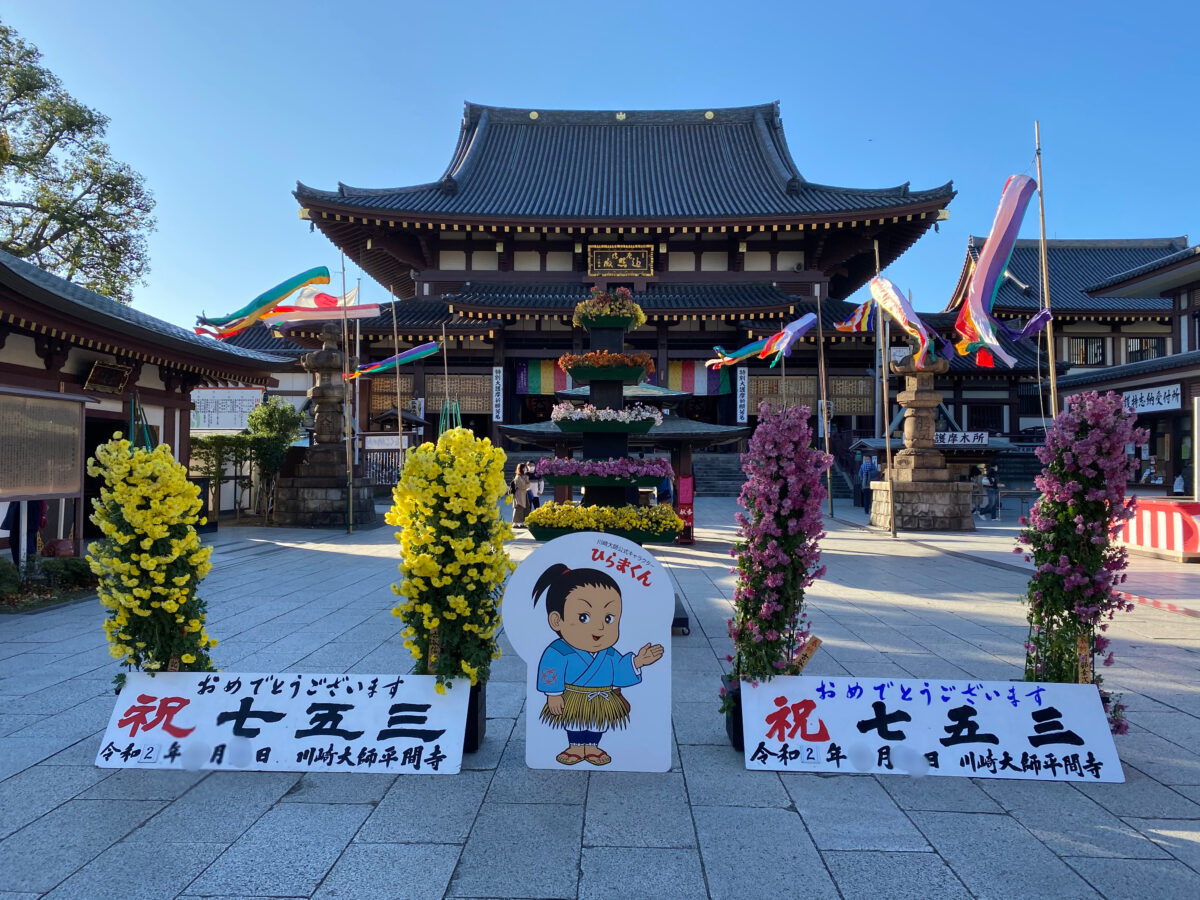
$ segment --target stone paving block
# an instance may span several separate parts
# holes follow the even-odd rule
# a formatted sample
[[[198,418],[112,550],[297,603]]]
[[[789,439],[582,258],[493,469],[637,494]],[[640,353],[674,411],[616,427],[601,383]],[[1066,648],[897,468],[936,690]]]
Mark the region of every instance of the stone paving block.
[[[63,803],[71,799],[111,775],[111,770],[99,770],[91,766],[55,766],[35,765],[0,783],[0,838],[6,837]]]
[[[62,742],[35,738],[20,738],[10,735],[0,738],[0,780],[7,778],[32,766],[63,748]]]
[[[281,802],[372,804],[376,803],[383,798],[397,777],[393,774],[345,772],[309,772],[303,774],[298,782],[281,798]]]
[[[1164,819],[1146,819],[1129,817],[1124,820],[1127,824],[1146,836],[1169,854],[1200,873],[1200,820]]]
[[[679,744],[711,744],[728,746],[728,737],[725,730],[725,717],[719,710],[719,698],[715,697],[707,702],[689,701],[675,701],[672,705],[672,720],[676,739]]]
[[[1144,900],[1149,896],[1172,898],[1200,897],[1200,874],[1177,861],[1070,858],[1065,861],[1109,900]]]
[[[524,741],[511,739],[495,772],[487,796],[488,803],[540,803],[583,804],[587,793],[587,775],[595,769],[589,764],[581,763],[571,770],[555,770],[533,769],[526,766]]]
[[[1114,815],[1076,790],[1074,783],[1007,780],[1003,781],[986,779],[980,781],[982,787],[1032,833],[1057,854],[1065,856],[1091,856],[1133,858],[1161,858],[1163,852],[1135,831],[1126,826]]]
[[[322,883],[312,900],[438,900],[442,898],[460,856],[461,847],[451,844],[421,844],[389,845],[356,843],[349,846]]]
[[[839,896],[799,815],[794,810],[735,807],[715,807],[693,806],[693,813],[708,883],[709,897],[715,900],[743,900],[762,897],[802,897],[806,900],[817,900]]]
[[[236,840],[285,794],[302,777],[296,773],[238,772],[214,772],[204,779],[180,798],[172,803],[143,827],[132,833],[126,840],[151,842],[161,840],[163,834],[169,834],[177,840],[229,844]]]
[[[91,698],[78,705],[42,719],[15,732],[12,736],[18,738],[51,738],[56,740],[63,746],[77,741],[86,736],[105,729],[113,711],[116,698],[111,695]],[[63,739],[69,739],[65,745]]]
[[[365,822],[355,838],[356,843],[427,843],[431,842],[460,843],[465,841],[475,820],[492,777],[492,772],[463,771],[457,776],[403,776],[398,778]]]
[[[928,851],[928,845],[912,823],[874,777],[863,775],[832,776],[804,773],[800,774],[781,774],[780,778],[806,825],[816,846],[822,850],[895,850]]]
[[[614,897],[644,896],[662,900],[693,900],[707,895],[699,854],[696,850],[669,849],[589,847],[583,850],[578,899],[583,900],[607,900]]]
[[[784,807],[791,806],[791,800],[775,772],[753,772],[745,769],[744,756],[727,745],[723,747],[698,745],[690,745],[679,748],[690,803],[694,806]]]
[[[942,859],[933,853],[865,851],[824,851],[822,856],[844,900],[879,900],[883,895],[892,900],[925,900],[935,897],[939,900],[969,900],[972,896]]]
[[[901,809],[938,811],[999,813],[1004,811],[971,778],[945,777],[878,776],[878,782],[889,794]]]
[[[5,862],[0,868],[0,890],[45,892],[49,890],[154,815],[164,804],[156,801],[74,800],[63,804],[0,842],[0,858]]]
[[[583,843],[585,847],[615,847],[691,848],[697,846],[682,773],[641,773],[593,772],[590,777],[587,795]]]
[[[364,805],[283,804],[268,811],[190,885],[189,891],[201,895],[234,893],[310,895],[335,863],[372,809]]]
[[[44,900],[154,900],[174,896],[189,885],[225,848],[222,844],[164,842],[154,844],[121,842],[114,845],[74,874],[46,896]]]
[[[97,770],[111,772],[110,776],[80,795],[80,799],[155,800],[173,800],[181,796],[209,774],[203,771],[163,770],[153,770],[126,768],[115,770]]]
[[[1185,786],[1168,787],[1156,781],[1126,762],[1123,767],[1126,780],[1124,784],[1098,784],[1078,783],[1074,785],[1076,789],[1117,816],[1125,817],[1200,818],[1200,787],[1189,788]]]
[[[489,897],[556,898],[575,897],[577,893],[584,811],[582,806],[488,803],[481,811],[461,856],[447,894],[465,897]],[[514,853],[516,839],[524,850]]]
[[[495,770],[514,730],[515,718],[488,718],[484,739],[479,749],[473,753],[463,753],[462,770]]]
[[[526,691],[524,682],[488,682],[486,692],[487,713],[489,717],[514,718],[519,714],[524,703]]]
[[[975,813],[912,812],[911,817],[933,848],[951,867],[970,892],[980,897],[1026,900],[1031,897],[1078,898],[1092,898],[1098,896],[1090,886],[1015,820],[1007,816]]]

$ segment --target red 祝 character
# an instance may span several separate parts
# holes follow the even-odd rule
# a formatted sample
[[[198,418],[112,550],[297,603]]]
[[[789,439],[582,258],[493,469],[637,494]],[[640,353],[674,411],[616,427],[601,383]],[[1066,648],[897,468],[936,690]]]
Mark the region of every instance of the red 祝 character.
[[[829,740],[828,730],[823,721],[819,719],[817,731],[809,731],[808,717],[815,709],[815,702],[810,699],[804,699],[788,706],[788,700],[784,695],[774,699],[777,710],[767,715],[765,721],[770,727],[766,734],[767,738],[781,741],[794,738],[798,731],[803,740],[813,742],[823,742]]]
[[[149,695],[142,694],[137,696],[137,705],[130,706],[117,723],[119,728],[131,725],[129,736],[135,737],[140,727],[143,732],[148,732],[161,724],[163,731],[176,738],[183,738],[193,732],[195,728],[181,728],[173,724],[174,717],[185,707],[190,704],[190,700],[182,697],[164,697],[160,699]],[[154,712],[153,718],[148,717]],[[157,708],[153,705],[157,701]]]

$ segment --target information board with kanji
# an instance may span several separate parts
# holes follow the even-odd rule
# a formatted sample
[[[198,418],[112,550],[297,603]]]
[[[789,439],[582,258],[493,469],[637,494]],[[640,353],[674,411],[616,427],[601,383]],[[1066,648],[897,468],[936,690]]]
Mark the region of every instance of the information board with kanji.
[[[1088,782],[1124,782],[1124,776],[1097,688],[1093,685],[847,677],[783,676],[754,686],[743,683],[741,693],[746,768],[760,770],[957,776]]]
[[[470,685],[464,680],[438,695],[434,676],[270,673],[139,673],[128,675],[97,753],[96,766],[110,768],[373,772],[412,774],[456,774],[460,770]]]

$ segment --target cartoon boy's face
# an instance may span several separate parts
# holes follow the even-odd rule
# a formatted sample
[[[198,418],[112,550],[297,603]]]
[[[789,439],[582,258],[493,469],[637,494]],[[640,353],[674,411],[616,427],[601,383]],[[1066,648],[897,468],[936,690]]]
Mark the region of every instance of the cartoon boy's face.
[[[618,641],[622,604],[620,593],[610,588],[591,586],[580,586],[567,594],[563,615],[553,612],[548,617],[549,625],[572,647],[594,653],[612,647]]]

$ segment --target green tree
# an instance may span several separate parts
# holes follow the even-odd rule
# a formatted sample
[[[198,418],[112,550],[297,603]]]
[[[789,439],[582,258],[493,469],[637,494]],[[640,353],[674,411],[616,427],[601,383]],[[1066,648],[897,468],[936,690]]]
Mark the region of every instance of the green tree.
[[[130,302],[132,285],[144,282],[148,269],[147,235],[154,230],[153,199],[140,174],[112,157],[104,138],[109,118],[71,98],[54,74],[40,64],[41,55],[37,48],[23,41],[13,29],[0,23],[0,249],[78,284],[123,302]]]
[[[270,397],[250,412],[247,422],[252,454],[260,475],[259,510],[269,522],[273,519],[275,486],[277,477],[285,462],[288,449],[302,432],[303,416],[289,403],[277,397]]]

